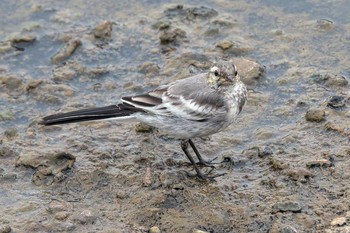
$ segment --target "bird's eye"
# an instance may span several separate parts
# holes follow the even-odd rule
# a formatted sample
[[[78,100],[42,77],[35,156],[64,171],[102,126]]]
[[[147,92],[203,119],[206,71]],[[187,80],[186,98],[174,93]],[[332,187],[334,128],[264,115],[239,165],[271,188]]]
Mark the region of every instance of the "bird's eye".
[[[214,72],[215,77],[216,76],[220,75],[219,74],[219,73],[216,69]]]

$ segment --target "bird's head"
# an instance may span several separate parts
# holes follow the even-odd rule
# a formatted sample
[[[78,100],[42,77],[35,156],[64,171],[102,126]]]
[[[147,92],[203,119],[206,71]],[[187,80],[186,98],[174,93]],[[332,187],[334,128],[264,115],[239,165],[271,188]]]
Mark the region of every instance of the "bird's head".
[[[207,81],[209,85],[216,89],[221,88],[219,87],[234,85],[239,79],[236,66],[233,63],[226,61],[222,62],[213,64],[209,70]]]

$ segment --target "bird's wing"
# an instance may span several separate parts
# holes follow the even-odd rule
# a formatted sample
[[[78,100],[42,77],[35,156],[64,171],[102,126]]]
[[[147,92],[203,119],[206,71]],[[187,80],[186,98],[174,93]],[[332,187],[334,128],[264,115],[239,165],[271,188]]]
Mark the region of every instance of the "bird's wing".
[[[196,77],[177,81],[167,86],[162,86],[146,94],[127,97],[123,97],[122,101],[133,106],[141,109],[145,111],[160,115],[172,116],[184,118],[189,120],[204,121],[219,114],[223,114],[227,111],[224,99],[220,94],[208,87],[201,76],[194,76]]]

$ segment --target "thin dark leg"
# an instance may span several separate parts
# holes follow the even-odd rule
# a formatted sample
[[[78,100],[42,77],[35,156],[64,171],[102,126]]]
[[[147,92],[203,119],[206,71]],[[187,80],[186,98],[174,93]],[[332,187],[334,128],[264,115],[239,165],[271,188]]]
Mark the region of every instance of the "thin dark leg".
[[[207,174],[203,174],[199,169],[196,163],[193,158],[190,154],[188,150],[188,143],[191,141],[189,140],[182,140],[181,143],[181,147],[187,157],[190,161],[196,172],[196,176],[199,178],[204,180],[209,179],[213,180],[216,176],[217,177],[224,175],[225,173],[212,176],[208,176],[208,175],[212,170]],[[194,176],[192,174],[186,173],[190,176]]]
[[[215,158],[211,160],[206,160],[202,158],[204,157],[202,157],[191,139],[188,140],[188,141],[191,146],[197,157],[199,162],[197,164],[209,167],[215,167],[211,164],[215,164],[212,162],[218,158],[216,156]]]

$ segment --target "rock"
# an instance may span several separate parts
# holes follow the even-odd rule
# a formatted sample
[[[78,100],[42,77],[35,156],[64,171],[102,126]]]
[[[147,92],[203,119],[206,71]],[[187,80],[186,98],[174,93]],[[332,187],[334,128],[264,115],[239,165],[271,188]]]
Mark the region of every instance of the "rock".
[[[0,228],[0,233],[11,233],[12,232],[12,228],[8,225],[4,226]]]
[[[218,15],[218,12],[213,9],[202,6],[200,7],[196,7],[186,8],[182,5],[178,5],[176,6],[168,9],[164,11],[165,16],[168,18],[172,19],[176,17],[188,20],[194,20],[195,18],[206,19],[213,17]]]
[[[44,82],[41,80],[30,80],[25,88],[27,92],[28,91],[32,90],[36,88],[41,84]]]
[[[6,110],[8,111],[0,112],[0,121],[6,121],[15,119],[15,115],[14,114],[11,110]]]
[[[137,123],[134,128],[136,132],[145,133],[153,132],[152,131],[153,129],[154,128],[144,123]]]
[[[342,226],[346,224],[347,219],[344,217],[337,217],[333,219],[330,224],[332,226]]]
[[[70,204],[67,202],[55,200],[54,200],[52,201],[51,201],[48,208],[48,212],[52,213],[67,212],[67,211],[70,207]]]
[[[60,183],[60,178],[54,179],[56,175],[61,176],[60,172],[64,171],[73,167],[75,161],[75,157],[69,153],[53,151],[49,152],[37,151],[31,151],[23,153],[16,162],[16,166],[27,166],[32,168],[37,171],[33,174],[32,181],[37,185],[50,185],[55,181]]]
[[[306,182],[306,179],[313,176],[313,173],[306,169],[301,167],[296,167],[298,168],[293,168],[285,169],[283,172],[283,174],[287,176],[296,181],[305,182]]]
[[[16,128],[9,128],[5,130],[4,135],[8,138],[12,138],[18,135],[18,132]]]
[[[55,55],[51,58],[52,63],[55,64],[60,62],[70,57],[78,47],[82,44],[80,40],[81,39],[74,38],[72,39],[70,39],[62,49]]]
[[[77,72],[69,67],[65,66],[61,66],[53,69],[53,80],[56,81],[66,81],[71,80],[77,76]]]
[[[325,111],[321,109],[316,108],[312,108],[310,109],[306,112],[306,113],[305,117],[307,121],[314,122],[321,122],[325,120]]]
[[[241,77],[243,82],[247,85],[251,85],[256,83],[263,75],[265,71],[265,68],[261,65],[255,61],[244,58],[233,58],[232,60],[233,62],[236,66],[238,70],[238,73]]]
[[[62,221],[66,219],[69,215],[69,213],[65,211],[59,211],[61,212],[57,212],[55,215],[55,219]]]
[[[326,168],[332,166],[332,164],[330,160],[324,159],[320,159],[316,160],[313,160],[306,162],[306,166],[309,168],[313,168],[318,167]]]
[[[92,224],[94,223],[96,218],[90,210],[84,210],[84,211],[79,214],[81,215],[79,215],[74,219],[77,221],[81,224]]]
[[[11,38],[10,39],[11,42],[16,43],[27,43],[34,42],[36,40],[36,36],[32,35],[16,35]]]
[[[106,20],[99,24],[94,28],[92,32],[93,32],[94,37],[98,39],[110,39],[111,37],[112,31],[112,27],[113,23],[110,21]]]
[[[226,40],[224,41],[219,42],[216,46],[224,50],[226,50],[232,47],[233,46],[233,42],[231,41]]]
[[[273,152],[271,148],[266,146],[259,150],[259,152],[258,156],[262,158],[273,155]]]
[[[335,27],[333,21],[326,19],[321,19],[316,21],[316,29],[321,32],[325,32],[329,31]]]
[[[273,210],[273,212],[301,212],[302,208],[299,202],[289,201],[284,201],[286,202],[281,202],[274,204],[272,208]]]
[[[116,193],[116,198],[119,199],[125,199],[129,197],[129,193],[125,192],[127,191],[117,190]]]
[[[344,125],[340,124],[333,123],[331,122],[327,122],[325,125],[325,127],[326,129],[331,131],[335,131],[342,134],[346,134],[346,128],[345,130]]]
[[[194,233],[209,233],[209,232],[197,229],[195,229],[191,232]]]
[[[331,108],[335,110],[343,110],[341,109],[345,106],[346,100],[343,96],[334,96],[330,97],[330,98],[327,103],[327,107]]]
[[[310,76],[310,79],[314,81],[316,83],[324,85],[330,87],[344,87],[348,85],[348,81],[347,80],[344,76],[327,72],[319,72],[321,73],[317,73]]]
[[[252,47],[246,42],[243,41],[243,39],[239,40],[234,40],[236,41],[226,40],[222,41],[216,44],[216,48],[217,47],[223,50],[228,53],[230,53],[236,55],[242,55],[250,52],[251,50],[252,52]]]
[[[12,157],[17,155],[17,153],[15,151],[8,147],[2,144],[0,144],[0,158],[7,158]]]
[[[288,226],[284,226],[286,227],[282,227],[282,229],[280,229],[279,233],[298,233],[298,232],[294,227]]]
[[[177,42],[181,42],[181,39],[186,38],[186,32],[183,30],[179,28],[174,28],[176,29],[169,29],[161,31],[159,38],[161,44],[168,44],[174,42],[179,43]]]
[[[7,75],[5,76],[0,76],[0,84],[3,84],[6,88],[7,90],[12,91],[18,91],[22,89],[23,89],[23,83],[22,79],[12,75]]]
[[[146,169],[145,176],[144,174],[143,181],[143,186],[148,187],[152,185],[153,181],[153,176],[152,172],[151,167],[148,166]]]
[[[160,233],[161,232],[159,228],[155,226],[154,226],[150,228],[149,233]]]
[[[146,62],[144,63],[138,67],[139,72],[143,74],[147,74],[154,75],[159,73],[159,69],[160,69],[158,65],[156,63],[150,62]]]

